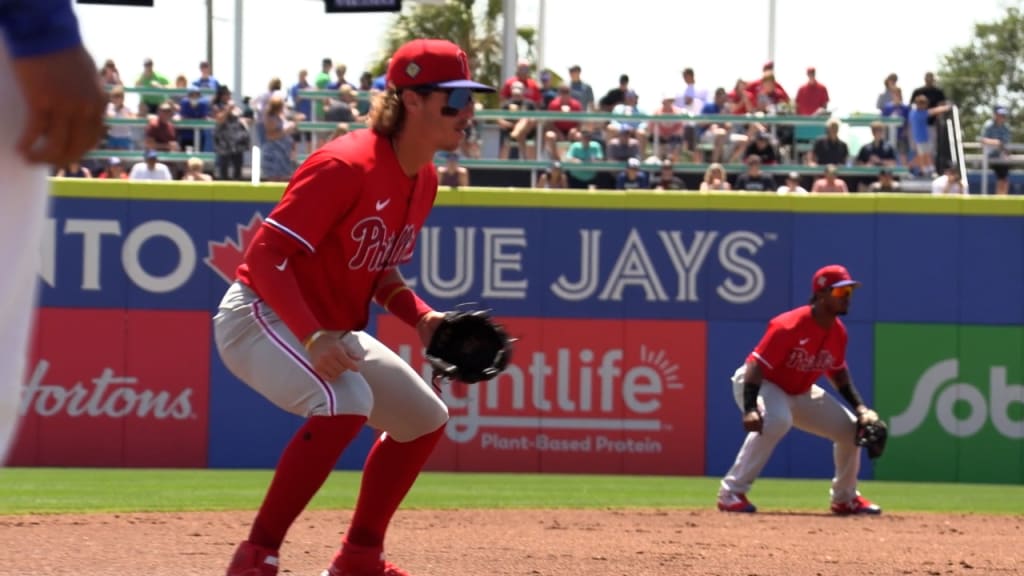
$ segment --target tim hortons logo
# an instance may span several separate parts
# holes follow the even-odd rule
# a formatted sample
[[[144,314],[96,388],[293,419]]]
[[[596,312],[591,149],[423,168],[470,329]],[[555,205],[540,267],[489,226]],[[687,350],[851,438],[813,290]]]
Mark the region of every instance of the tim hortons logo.
[[[23,391],[20,409],[21,416],[31,413],[44,417],[58,416],[123,418],[127,417],[148,418],[159,420],[186,420],[195,416],[192,404],[192,388],[186,388],[175,395],[167,391],[157,391],[139,388],[139,379],[131,376],[118,376],[112,368],[106,367],[100,375],[85,382],[79,381],[70,386],[45,383],[44,379],[50,366],[48,360],[39,360]]]
[[[204,259],[204,263],[220,276],[224,281],[230,284],[234,281],[236,269],[243,261],[245,253],[263,222],[263,216],[257,211],[247,224],[238,224],[236,238],[225,237],[224,242],[208,241],[208,256]]]

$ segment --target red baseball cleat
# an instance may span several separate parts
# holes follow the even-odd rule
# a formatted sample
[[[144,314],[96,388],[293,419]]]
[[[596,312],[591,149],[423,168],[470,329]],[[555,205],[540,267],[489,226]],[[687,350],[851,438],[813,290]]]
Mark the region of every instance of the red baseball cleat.
[[[831,505],[831,512],[838,515],[880,515],[882,511],[880,507],[862,496],[857,495],[854,499],[846,503],[834,502]]]
[[[752,513],[756,512],[756,506],[751,503],[747,498],[745,494],[733,492],[720,492],[718,497],[717,506],[720,511],[746,513]]]
[[[279,563],[278,552],[251,543],[243,540],[238,546],[227,570],[226,576],[277,576]]]
[[[365,547],[344,543],[341,549],[336,552],[330,567],[321,573],[321,576],[412,576],[408,572],[385,560],[382,548],[376,547]]]

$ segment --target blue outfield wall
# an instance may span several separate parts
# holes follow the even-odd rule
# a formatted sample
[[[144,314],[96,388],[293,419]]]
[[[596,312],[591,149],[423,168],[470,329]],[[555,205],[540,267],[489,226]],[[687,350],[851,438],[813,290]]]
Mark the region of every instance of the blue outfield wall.
[[[730,466],[743,437],[729,377],[760,337],[771,316],[807,301],[811,273],[820,266],[842,262],[863,284],[846,319],[850,332],[849,361],[853,376],[870,403],[875,399],[875,380],[875,326],[882,323],[1000,325],[1024,325],[1024,302],[1018,295],[1024,279],[1024,200],[1017,198],[939,198],[912,196],[785,197],[751,194],[556,192],[478,189],[442,192],[404,273],[425,299],[441,310],[472,301],[488,307],[514,327],[517,319],[544,319],[556,333],[559,322],[581,319],[616,320],[628,331],[630,321],[695,321],[703,323],[705,354],[686,361],[699,364],[706,381],[686,384],[703,387],[704,406],[685,407],[705,420],[704,432],[691,440],[703,447],[698,473],[719,476]],[[267,215],[284,188],[279,186],[107,183],[55,180],[51,226],[45,243],[40,306],[47,310],[214,312],[248,234]],[[271,468],[300,419],[284,414],[228,374],[210,342],[209,382],[195,382],[190,422],[206,427],[205,466]],[[766,476],[828,478],[834,473],[828,442],[795,430],[780,445],[765,471]],[[338,468],[359,468],[374,436],[368,429],[345,454]],[[36,444],[15,452],[24,464],[54,461]],[[55,367],[69,351],[50,350],[47,357]],[[873,464],[864,457],[861,477],[872,478]],[[554,356],[558,341],[549,336],[542,345]],[[684,412],[664,412],[665,423]],[[28,415],[43,423],[46,413]]]

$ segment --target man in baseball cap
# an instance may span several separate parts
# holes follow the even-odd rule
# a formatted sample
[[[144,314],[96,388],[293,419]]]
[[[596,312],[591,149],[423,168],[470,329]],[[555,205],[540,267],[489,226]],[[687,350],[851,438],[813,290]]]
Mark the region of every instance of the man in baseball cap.
[[[834,264],[825,266],[816,271],[812,278],[812,295],[809,303],[813,304],[821,298],[821,304],[831,313],[835,315],[845,315],[848,310],[850,297],[854,289],[861,287],[861,282],[854,280],[846,268],[842,265]]]

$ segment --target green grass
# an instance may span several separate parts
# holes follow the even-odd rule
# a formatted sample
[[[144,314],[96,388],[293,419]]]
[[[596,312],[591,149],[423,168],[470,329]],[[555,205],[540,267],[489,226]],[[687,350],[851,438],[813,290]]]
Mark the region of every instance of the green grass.
[[[255,510],[264,493],[273,472],[262,470],[203,470],[0,468],[0,514],[168,511]],[[524,508],[713,508],[718,478],[694,477],[423,473],[403,505],[407,509]],[[891,512],[912,512],[1024,514],[1024,486],[953,484],[925,484],[867,481],[861,483],[860,490]],[[763,510],[823,510],[827,504],[829,480],[786,480],[766,478],[759,480],[750,496]],[[349,509],[354,503],[360,477],[357,472],[340,471],[333,474],[311,504],[310,509]]]

